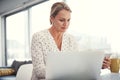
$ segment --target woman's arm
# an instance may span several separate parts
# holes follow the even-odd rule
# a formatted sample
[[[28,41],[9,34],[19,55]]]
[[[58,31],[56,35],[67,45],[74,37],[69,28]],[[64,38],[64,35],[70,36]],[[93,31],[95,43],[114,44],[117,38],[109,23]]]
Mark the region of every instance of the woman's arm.
[[[43,57],[44,59],[42,49],[42,45],[39,39],[39,36],[36,34],[34,34],[32,39],[31,50],[32,61],[33,65],[34,75],[36,75],[36,77],[42,79],[40,78],[45,78],[45,66],[44,61]]]

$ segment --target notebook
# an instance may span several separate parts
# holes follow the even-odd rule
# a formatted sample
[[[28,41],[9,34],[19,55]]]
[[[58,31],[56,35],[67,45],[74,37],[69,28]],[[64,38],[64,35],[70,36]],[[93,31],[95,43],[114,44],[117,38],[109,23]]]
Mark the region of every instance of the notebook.
[[[99,78],[103,60],[104,60],[104,53],[101,51],[94,50],[96,51],[90,50],[86,50],[88,51],[72,52],[68,52],[50,53],[47,55],[46,64],[46,79],[49,80],[95,80]]]

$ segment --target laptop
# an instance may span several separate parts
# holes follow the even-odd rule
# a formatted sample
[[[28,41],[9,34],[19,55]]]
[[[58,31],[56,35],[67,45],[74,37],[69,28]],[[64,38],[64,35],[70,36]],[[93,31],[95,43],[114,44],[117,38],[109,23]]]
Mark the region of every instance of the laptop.
[[[88,50],[87,51],[73,52],[68,52],[50,53],[47,55],[46,66],[46,79],[49,80],[94,80],[99,79],[100,75],[101,67],[102,67],[102,63],[104,59],[104,53],[102,51],[98,51]]]

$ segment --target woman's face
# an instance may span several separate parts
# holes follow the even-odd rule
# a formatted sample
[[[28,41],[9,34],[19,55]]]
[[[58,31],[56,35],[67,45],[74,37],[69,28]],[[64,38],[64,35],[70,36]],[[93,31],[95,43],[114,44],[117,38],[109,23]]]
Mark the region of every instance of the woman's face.
[[[70,23],[70,20],[71,16],[70,12],[64,9],[59,12],[58,13],[55,17],[51,17],[52,25],[57,31],[61,32],[65,32],[68,27]]]

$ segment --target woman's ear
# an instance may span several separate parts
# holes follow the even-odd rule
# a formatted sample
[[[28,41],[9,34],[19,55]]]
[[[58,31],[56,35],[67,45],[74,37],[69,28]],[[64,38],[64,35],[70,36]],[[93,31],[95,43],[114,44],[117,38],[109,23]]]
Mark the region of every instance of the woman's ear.
[[[52,16],[51,15],[50,20],[50,21],[52,25],[54,21],[54,17]]]

